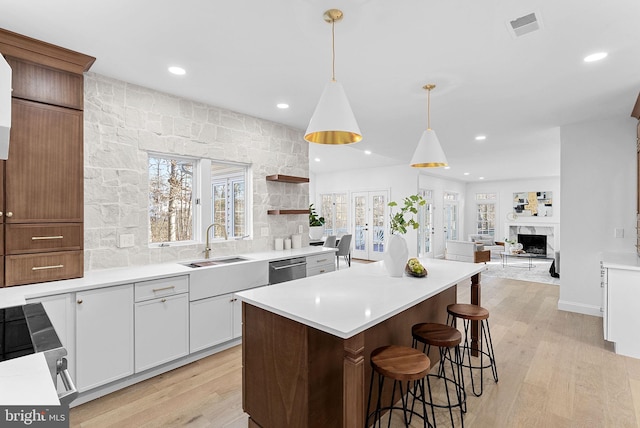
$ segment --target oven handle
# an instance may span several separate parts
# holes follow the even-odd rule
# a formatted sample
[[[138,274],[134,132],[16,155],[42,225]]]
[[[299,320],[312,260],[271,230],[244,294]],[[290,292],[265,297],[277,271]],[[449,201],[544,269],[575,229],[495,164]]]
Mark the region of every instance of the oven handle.
[[[305,262],[295,263],[296,264],[291,264],[280,266],[273,266],[271,267],[272,269],[277,271],[278,270],[286,269],[294,267],[306,265],[306,260]]]
[[[61,404],[68,406],[78,395],[78,391],[71,377],[67,368],[67,362],[66,358],[62,358],[62,360],[58,364],[58,373],[61,377],[61,379],[66,391],[57,395]]]

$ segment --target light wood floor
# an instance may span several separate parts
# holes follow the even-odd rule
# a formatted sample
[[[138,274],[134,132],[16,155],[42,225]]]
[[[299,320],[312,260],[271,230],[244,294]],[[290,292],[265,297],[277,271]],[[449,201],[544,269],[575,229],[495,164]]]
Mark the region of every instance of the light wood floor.
[[[466,427],[640,427],[640,360],[619,356],[602,339],[602,319],[557,310],[558,286],[505,279],[484,277],[482,281],[482,305],[491,311],[490,322],[498,364],[499,383],[494,383],[489,374],[485,374],[485,391],[482,397],[468,397],[468,413],[463,417]],[[246,417],[241,410],[241,347],[236,347],[77,407],[70,410],[70,427],[206,427],[227,428],[246,427]],[[468,287],[460,286],[457,299],[462,302],[469,302]],[[438,412],[439,426],[448,426],[448,413]],[[394,417],[393,426],[402,426],[401,420]],[[414,422],[411,426],[423,426]]]

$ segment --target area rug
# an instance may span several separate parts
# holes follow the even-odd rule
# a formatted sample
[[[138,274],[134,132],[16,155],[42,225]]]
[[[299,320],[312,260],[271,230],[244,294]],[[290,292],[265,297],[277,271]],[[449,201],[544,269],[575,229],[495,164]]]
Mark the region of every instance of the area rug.
[[[493,277],[505,278],[518,280],[560,285],[560,278],[553,278],[549,273],[549,269],[552,263],[552,259],[534,260],[531,269],[528,269],[528,263],[525,259],[521,262],[513,261],[510,259],[508,265],[503,267],[501,260],[494,259],[486,263],[487,271],[482,273],[482,275]]]

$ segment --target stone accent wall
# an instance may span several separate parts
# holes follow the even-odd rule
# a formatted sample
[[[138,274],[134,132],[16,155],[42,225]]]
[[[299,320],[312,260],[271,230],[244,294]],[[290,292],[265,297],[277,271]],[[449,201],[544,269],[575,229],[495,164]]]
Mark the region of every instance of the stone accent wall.
[[[154,152],[248,163],[252,164],[253,214],[253,238],[216,243],[213,248],[214,255],[218,256],[273,249],[273,239],[298,233],[298,225],[303,224],[303,245],[308,242],[308,222],[306,216],[267,216],[267,208],[307,208],[309,201],[309,184],[296,185],[266,182],[265,176],[276,173],[308,177],[308,145],[304,140],[302,131],[283,125],[167,94],[93,73],[86,73],[85,78],[84,133],[85,185],[85,271],[108,268],[150,264],[203,258],[204,244],[180,245],[158,248],[148,248],[148,189],[147,152]],[[119,234],[134,234],[135,246],[127,248],[117,248]],[[261,237],[261,230],[266,227],[269,231],[269,237]],[[202,219],[205,229],[210,219]]]

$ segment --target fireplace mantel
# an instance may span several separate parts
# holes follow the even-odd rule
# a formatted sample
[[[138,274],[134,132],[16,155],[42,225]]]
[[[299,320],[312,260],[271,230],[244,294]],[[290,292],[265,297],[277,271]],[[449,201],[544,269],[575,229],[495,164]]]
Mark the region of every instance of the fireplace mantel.
[[[524,234],[543,235],[547,236],[547,257],[553,257],[555,253],[559,248],[559,235],[558,231],[559,227],[558,223],[523,222],[522,222],[514,222],[505,224],[505,236],[510,240],[517,240],[517,234]]]

